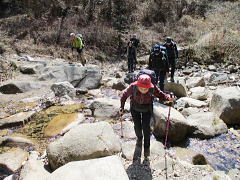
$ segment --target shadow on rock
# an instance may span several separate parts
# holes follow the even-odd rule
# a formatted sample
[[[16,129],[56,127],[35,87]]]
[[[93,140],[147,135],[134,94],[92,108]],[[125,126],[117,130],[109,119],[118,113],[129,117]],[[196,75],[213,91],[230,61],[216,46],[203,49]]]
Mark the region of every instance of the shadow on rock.
[[[149,159],[145,158],[141,164],[141,161],[142,147],[138,147],[136,144],[134,153],[133,157],[133,161],[132,164],[128,167],[126,171],[130,180],[152,180],[152,174],[150,166],[150,162]]]

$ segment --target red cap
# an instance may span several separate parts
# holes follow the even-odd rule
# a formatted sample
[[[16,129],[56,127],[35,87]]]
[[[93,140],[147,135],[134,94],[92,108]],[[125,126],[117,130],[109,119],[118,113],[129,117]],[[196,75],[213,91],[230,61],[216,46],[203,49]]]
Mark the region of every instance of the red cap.
[[[154,85],[152,84],[150,76],[145,74],[143,74],[139,76],[138,80],[133,83],[133,85],[134,85],[144,88],[154,88]]]

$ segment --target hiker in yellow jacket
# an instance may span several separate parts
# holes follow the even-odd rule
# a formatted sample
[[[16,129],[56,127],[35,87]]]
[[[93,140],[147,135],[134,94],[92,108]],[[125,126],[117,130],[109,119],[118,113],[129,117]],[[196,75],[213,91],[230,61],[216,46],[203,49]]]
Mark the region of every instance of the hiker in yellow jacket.
[[[78,53],[78,58],[83,66],[85,66],[86,62],[86,60],[84,56],[82,50],[83,52],[83,42],[81,38],[82,37],[79,37],[75,34],[74,33],[70,33],[70,38],[72,42],[72,53],[74,49],[76,49]]]

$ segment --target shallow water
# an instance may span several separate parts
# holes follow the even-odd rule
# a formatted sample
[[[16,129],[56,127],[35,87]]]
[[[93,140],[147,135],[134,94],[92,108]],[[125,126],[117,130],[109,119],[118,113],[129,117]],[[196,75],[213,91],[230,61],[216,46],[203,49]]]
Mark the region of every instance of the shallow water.
[[[199,153],[203,154],[209,163],[214,169],[223,171],[227,172],[231,169],[240,169],[240,139],[239,135],[236,134],[231,131],[228,131],[228,133],[206,140],[202,140],[191,138],[188,140],[187,144],[187,148],[195,151]]]

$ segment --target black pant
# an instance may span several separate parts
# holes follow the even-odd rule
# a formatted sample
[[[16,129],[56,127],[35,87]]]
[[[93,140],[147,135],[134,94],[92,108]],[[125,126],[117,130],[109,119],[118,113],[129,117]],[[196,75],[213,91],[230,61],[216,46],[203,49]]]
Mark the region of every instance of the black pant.
[[[150,127],[151,111],[146,112],[142,113],[134,110],[131,107],[131,114],[133,119],[134,125],[134,127],[135,133],[138,139],[142,139],[144,133],[144,148],[149,148],[150,146],[150,136],[151,134]],[[143,135],[142,133],[143,130]]]
[[[175,71],[176,61],[174,57],[172,59],[170,56],[169,60],[169,64],[171,68],[171,78],[175,77],[174,76]]]
[[[132,58],[128,58],[128,69],[129,73],[134,72],[135,68],[136,68],[136,64],[134,63],[134,59]]]
[[[156,75],[156,84],[157,86],[159,80],[159,87],[161,91],[164,91],[164,82],[166,74],[166,71],[162,70],[154,70]]]

